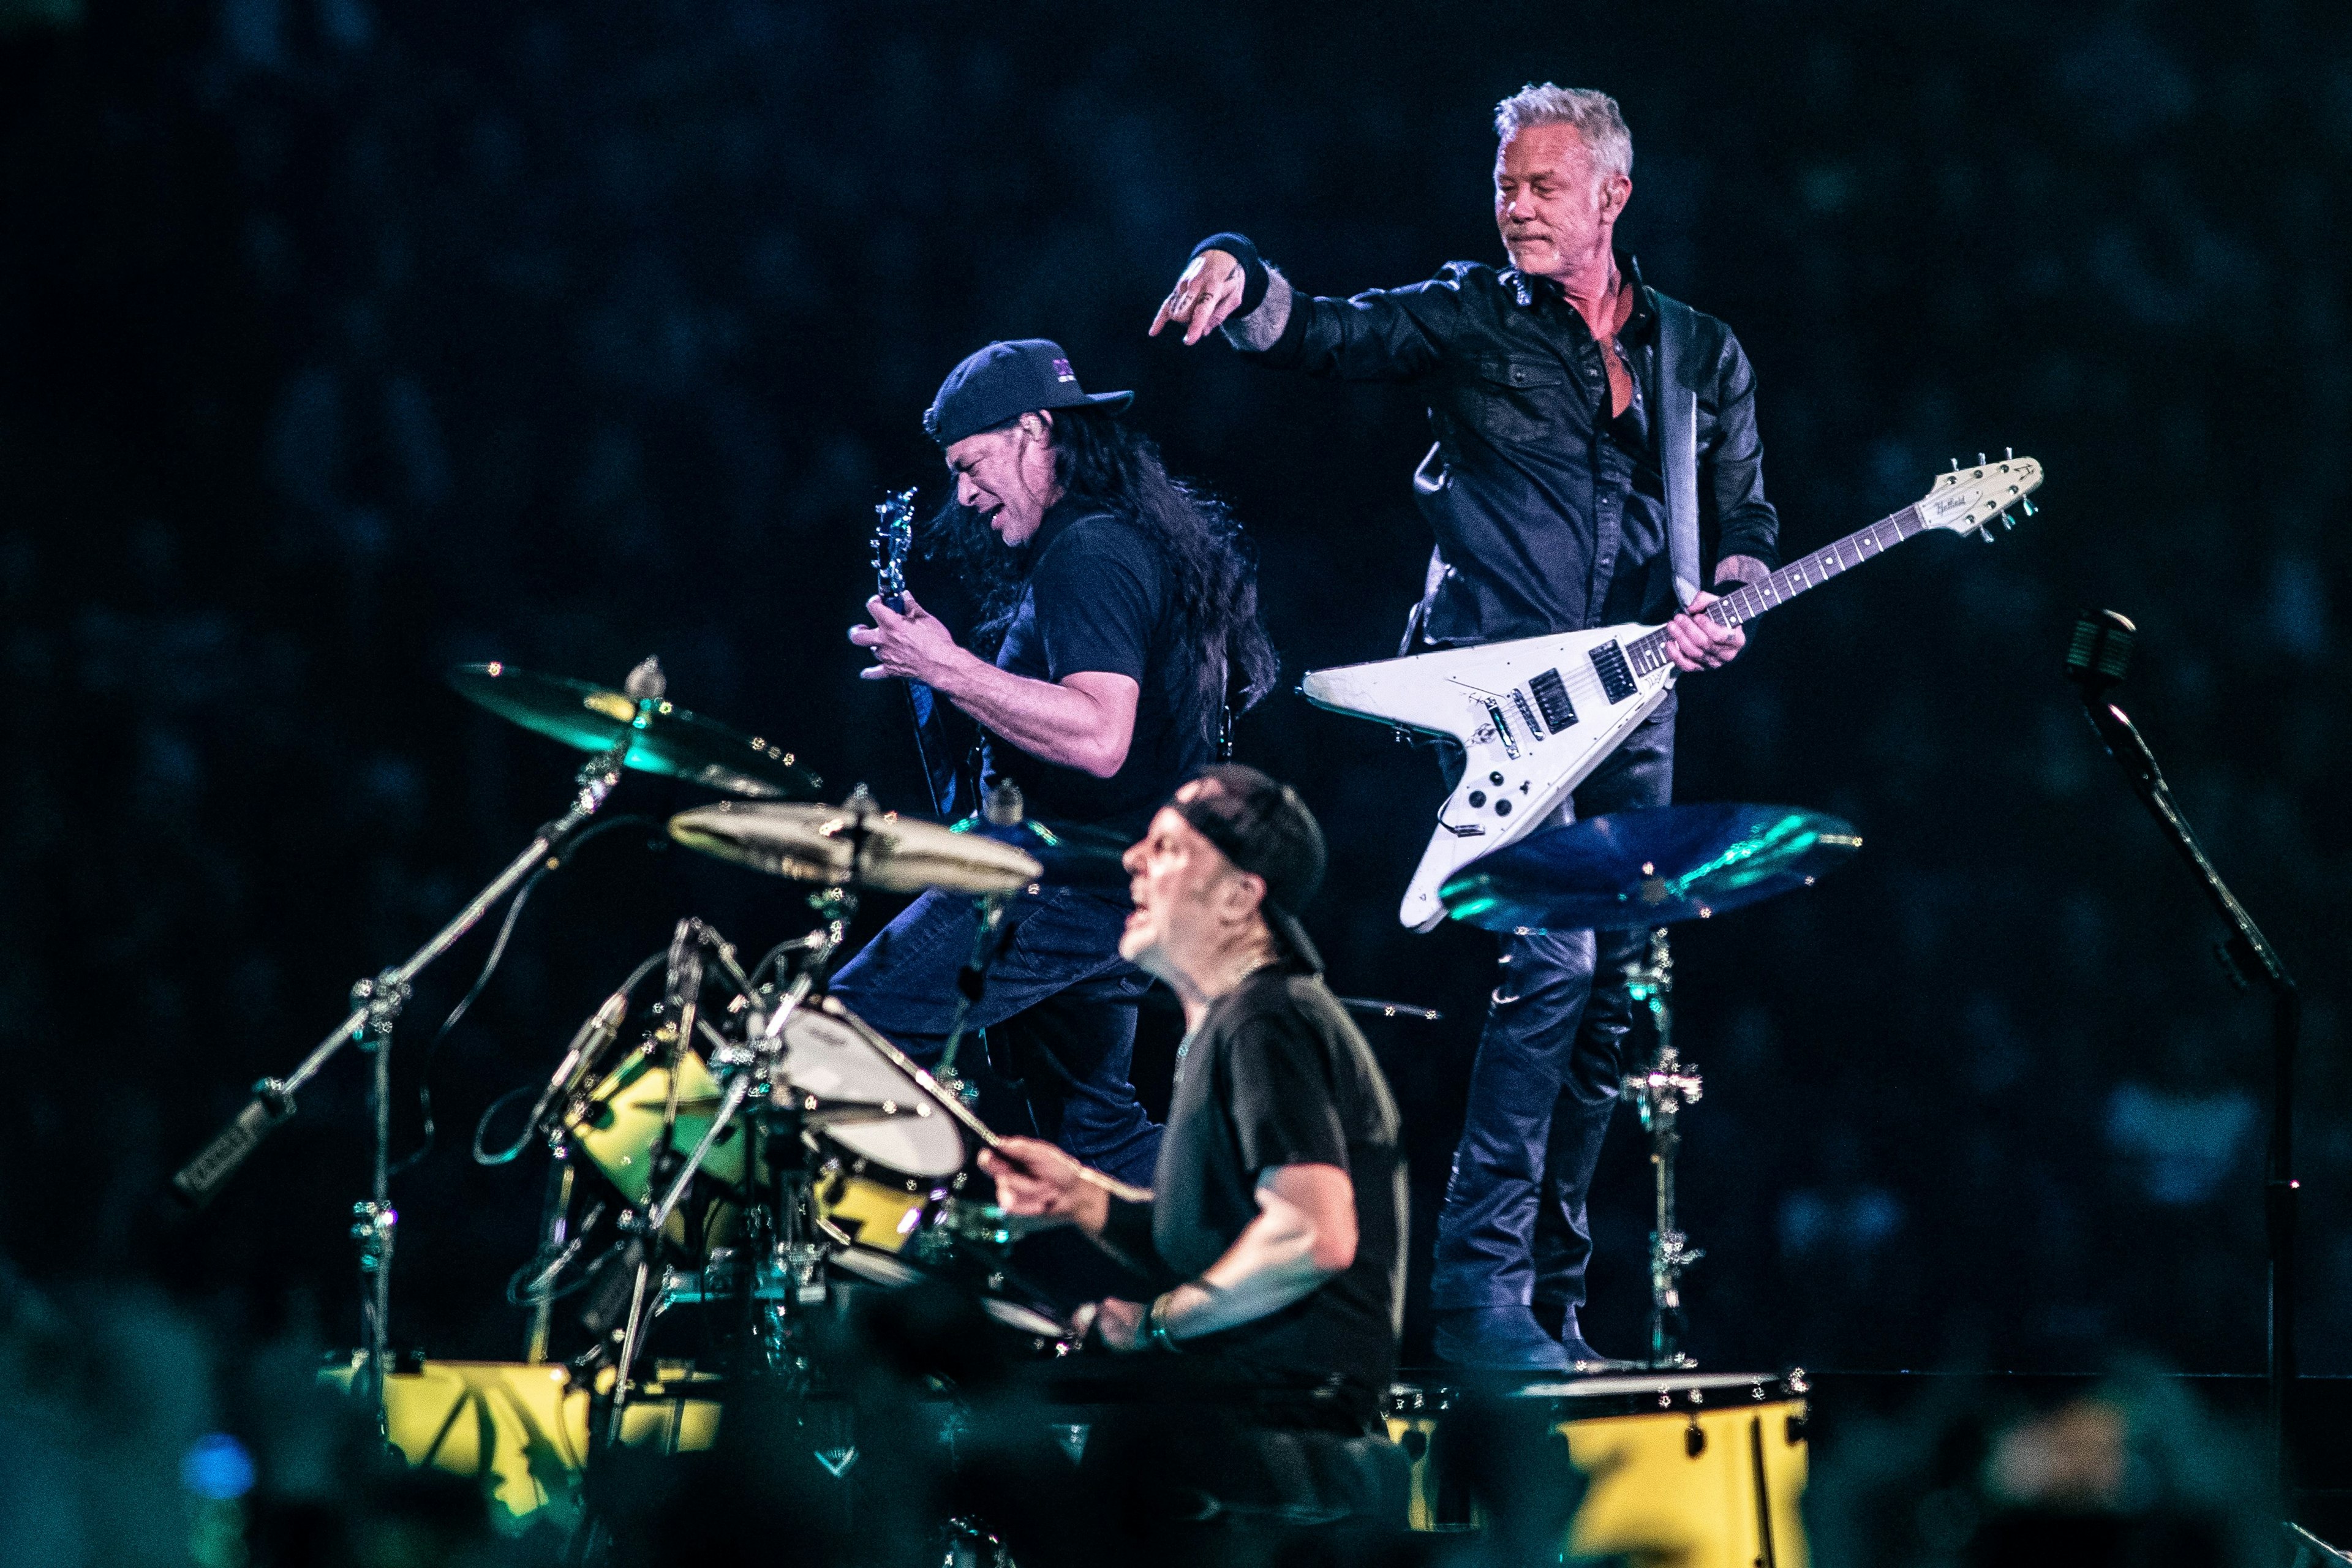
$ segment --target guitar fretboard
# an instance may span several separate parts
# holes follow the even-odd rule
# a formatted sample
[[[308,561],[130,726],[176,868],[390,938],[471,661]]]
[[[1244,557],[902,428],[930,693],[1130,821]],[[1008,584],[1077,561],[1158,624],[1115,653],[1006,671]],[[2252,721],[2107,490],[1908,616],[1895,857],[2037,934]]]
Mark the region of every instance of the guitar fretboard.
[[[1708,606],[1702,614],[1721,626],[1738,626],[1925,531],[1927,527],[1915,504],[1780,568],[1760,583],[1744,585]],[[1666,664],[1667,634],[1663,627],[1624,645],[1634,672],[1648,674]]]

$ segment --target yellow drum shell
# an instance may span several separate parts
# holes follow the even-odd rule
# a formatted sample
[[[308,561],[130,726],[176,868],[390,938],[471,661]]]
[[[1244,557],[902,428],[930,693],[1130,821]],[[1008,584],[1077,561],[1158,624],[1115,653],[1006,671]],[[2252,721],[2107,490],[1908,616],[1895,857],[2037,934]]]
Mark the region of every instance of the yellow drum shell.
[[[923,1227],[934,1205],[945,1196],[946,1188],[915,1181],[882,1168],[829,1161],[814,1184],[814,1205],[819,1224],[836,1241],[893,1254],[902,1252]]]
[[[653,1153],[658,1142],[670,1077],[663,1049],[649,1047],[632,1052],[565,1122],[572,1141],[634,1205],[648,1202]],[[681,1155],[691,1152],[710,1126],[721,1091],[700,1057],[685,1052],[679,1074],[681,1108],[674,1127],[672,1145]],[[747,1121],[739,1116],[723,1133],[703,1165],[706,1175],[732,1186],[744,1180]]]

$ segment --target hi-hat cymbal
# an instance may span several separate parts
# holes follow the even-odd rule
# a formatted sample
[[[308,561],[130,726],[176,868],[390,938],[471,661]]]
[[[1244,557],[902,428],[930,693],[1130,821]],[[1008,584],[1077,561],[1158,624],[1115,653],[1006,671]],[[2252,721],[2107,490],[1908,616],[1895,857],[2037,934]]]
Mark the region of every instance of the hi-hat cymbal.
[[[916,892],[934,888],[975,895],[1012,891],[1042,879],[1045,868],[1036,858],[1008,844],[885,811],[860,791],[843,805],[724,802],[679,814],[669,820],[670,836],[683,845],[717,858],[803,882],[895,892]]]
[[[1852,856],[1863,844],[1851,825],[1837,817],[1790,806],[1709,803],[1612,814],[1546,830],[1472,863],[1442,888],[1440,897],[1451,917],[1490,930],[1518,931],[1633,928],[1698,919],[1808,885]]]
[[[639,727],[639,704],[625,692],[571,679],[540,674],[496,662],[458,666],[449,673],[449,683],[466,699],[525,728],[584,752],[606,752],[627,734],[632,741],[624,763],[630,769],[686,779],[732,794],[765,800],[808,800],[821,794],[822,781],[780,747],[657,700]]]

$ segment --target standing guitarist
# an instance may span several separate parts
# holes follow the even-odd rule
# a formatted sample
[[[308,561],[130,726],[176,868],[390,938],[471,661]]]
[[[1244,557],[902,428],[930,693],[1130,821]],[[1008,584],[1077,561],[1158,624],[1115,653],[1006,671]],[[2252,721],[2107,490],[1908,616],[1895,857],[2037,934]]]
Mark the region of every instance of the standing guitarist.
[[[994,643],[992,659],[964,647],[908,595],[897,611],[877,595],[849,638],[876,656],[865,677],[918,679],[976,721],[983,731],[982,785],[1017,784],[1030,815],[1056,826],[1096,826],[1137,838],[1159,805],[1213,760],[1230,679],[1244,708],[1272,685],[1277,664],[1257,613],[1254,573],[1221,506],[1169,476],[1151,441],[1117,417],[1131,393],[1086,394],[1061,347],[1045,339],[992,343],[955,367],[924,417],[957,486],[948,526],[984,606],[980,641]],[[992,1053],[1024,1086],[1037,1130],[1082,1161],[1138,1186],[1150,1183],[1160,1131],[1137,1103],[1129,1077],[1138,1001],[1150,980],[1118,952],[1129,905],[1122,892],[1051,886],[1008,904],[968,1027],[997,1032]],[[971,899],[933,891],[919,898],[835,977],[831,991],[863,1018],[926,1062],[939,1057],[957,1010],[959,973],[973,950],[978,915]]]
[[[1340,300],[1300,294],[1239,235],[1219,234],[1200,245],[1150,327],[1181,324],[1188,345],[1215,329],[1260,363],[1341,379],[1411,382],[1426,396],[1436,442],[1413,476],[1416,497],[1437,538],[1424,595],[1409,620],[1405,653],[1637,621],[1667,623],[1671,660],[1684,672],[1721,667],[1743,647],[1743,634],[1695,615],[1715,597],[1701,590],[1700,558],[1712,557],[1716,585],[1761,580],[1776,563],[1777,517],[1763,495],[1750,365],[1727,327],[1646,287],[1632,257],[1614,248],[1612,230],[1631,195],[1632,141],[1615,102],[1603,93],[1547,85],[1524,89],[1497,106],[1494,207],[1509,268],[1451,262],[1431,281]],[[1621,1078],[1632,1004],[1621,974],[1640,933],[1559,931],[1507,938],[1439,1226],[1433,1289],[1437,1354],[1458,1363],[1547,1369],[1606,1367],[1578,1324],[1591,1249],[1586,1198]],[[1672,697],[1579,787],[1562,818],[1664,805],[1670,796],[1675,705]]]

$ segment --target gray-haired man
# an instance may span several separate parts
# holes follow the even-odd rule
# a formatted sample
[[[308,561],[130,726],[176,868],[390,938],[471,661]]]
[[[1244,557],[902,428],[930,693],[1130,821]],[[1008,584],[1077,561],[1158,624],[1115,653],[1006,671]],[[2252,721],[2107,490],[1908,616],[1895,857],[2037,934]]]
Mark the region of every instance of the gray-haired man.
[[[1669,656],[1683,671],[1720,667],[1744,645],[1741,634],[1694,616],[1713,596],[1698,591],[1696,560],[1675,569],[1669,489],[1696,464],[1696,532],[1717,584],[1759,580],[1777,563],[1777,518],[1763,495],[1750,365],[1727,327],[1649,289],[1612,233],[1631,195],[1632,142],[1615,102],[1604,94],[1549,85],[1524,89],[1497,106],[1494,210],[1510,268],[1454,261],[1427,282],[1337,300],[1299,293],[1238,234],[1202,241],[1150,328],[1180,323],[1190,344],[1216,329],[1258,363],[1340,379],[1409,382],[1427,399],[1435,442],[1412,476],[1416,499],[1437,537],[1424,592],[1409,620],[1406,652],[1642,620],[1670,626]],[[1473,1364],[1544,1368],[1606,1365],[1583,1339],[1578,1319],[1591,1246],[1585,1199],[1622,1075],[1631,1005],[1621,973],[1635,933],[1565,931],[1507,938],[1439,1229],[1433,1291],[1439,1356]],[[1573,816],[1658,805],[1670,798],[1673,698],[1575,793]],[[1688,446],[1663,440],[1664,426],[1690,432]]]

